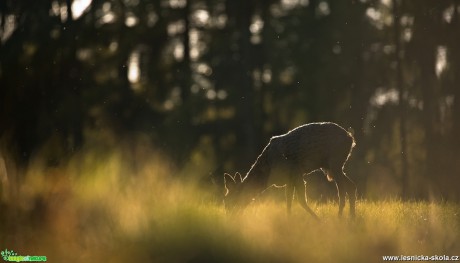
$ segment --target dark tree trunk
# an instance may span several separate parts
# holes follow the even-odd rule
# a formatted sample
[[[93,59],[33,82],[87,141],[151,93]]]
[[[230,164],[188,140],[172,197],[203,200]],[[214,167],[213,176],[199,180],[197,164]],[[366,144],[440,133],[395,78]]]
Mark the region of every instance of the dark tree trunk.
[[[423,104],[422,118],[425,135],[425,150],[426,156],[425,167],[426,167],[422,182],[424,184],[418,188],[424,189],[423,197],[428,198],[434,190],[435,182],[432,177],[436,174],[436,145],[438,141],[436,134],[437,99],[437,95],[435,90],[436,80],[435,64],[436,62],[436,47],[435,36],[427,37],[427,33],[433,33],[435,29],[434,21],[433,17],[436,17],[435,8],[430,8],[432,5],[424,5],[419,7],[416,14],[414,28],[414,46],[416,63],[420,66],[420,85]]]
[[[406,120],[406,113],[405,100],[404,93],[405,93],[403,80],[402,77],[402,61],[401,54],[402,56],[401,37],[401,24],[400,20],[401,16],[400,7],[400,1],[396,0],[393,0],[394,33],[395,52],[396,74],[396,86],[398,91],[400,123],[399,124],[400,145],[401,149],[400,155],[401,167],[401,177],[402,193],[401,193],[403,200],[408,200],[408,175],[407,147]]]
[[[235,43],[238,49],[234,51],[233,58],[238,70],[234,76],[239,79],[240,86],[234,88],[238,88],[238,105],[236,105],[239,118],[242,120],[238,133],[244,146],[243,153],[244,159],[250,161],[257,153],[257,143],[255,119],[255,111],[254,107],[255,95],[253,84],[252,74],[254,65],[252,59],[253,46],[250,41],[251,34],[250,30],[251,21],[254,11],[253,1],[243,0],[228,0],[227,5],[228,13],[232,20],[234,28],[233,35]]]

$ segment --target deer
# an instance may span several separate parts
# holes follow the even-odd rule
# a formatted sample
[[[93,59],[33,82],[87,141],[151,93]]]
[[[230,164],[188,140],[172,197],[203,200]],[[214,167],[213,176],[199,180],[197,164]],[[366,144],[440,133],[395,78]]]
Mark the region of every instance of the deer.
[[[351,218],[355,216],[355,206],[357,191],[356,184],[344,173],[344,167],[350,156],[352,151],[356,144],[353,135],[338,124],[330,122],[317,122],[302,125],[284,134],[272,137],[244,177],[238,172],[233,176],[227,173],[224,174],[224,205],[227,210],[234,208],[239,205],[246,205],[257,198],[265,190],[270,187],[284,187],[288,215],[290,214],[293,197],[295,196],[299,204],[312,216],[317,220],[319,216],[307,205],[306,190],[306,185],[304,181],[304,176],[320,169],[330,182],[335,182],[337,188],[339,209],[337,216],[341,217],[345,206],[345,198],[348,194]]]

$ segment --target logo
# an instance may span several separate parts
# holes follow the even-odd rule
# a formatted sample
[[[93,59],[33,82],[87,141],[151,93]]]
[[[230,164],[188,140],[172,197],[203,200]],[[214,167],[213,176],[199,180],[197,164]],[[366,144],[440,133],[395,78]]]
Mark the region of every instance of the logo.
[[[5,250],[0,252],[2,257],[4,261],[17,262],[24,262],[28,261],[30,262],[47,261],[47,260],[46,256],[25,256],[17,255],[17,253],[12,250],[5,249]]]

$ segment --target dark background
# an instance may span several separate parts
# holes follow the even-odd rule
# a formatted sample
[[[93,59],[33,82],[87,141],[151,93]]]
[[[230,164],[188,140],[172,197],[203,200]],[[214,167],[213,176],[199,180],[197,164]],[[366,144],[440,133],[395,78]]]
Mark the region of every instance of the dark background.
[[[179,169],[190,162],[194,153],[206,150],[212,157],[201,180],[219,182],[224,171],[246,171],[272,135],[281,134],[301,124],[318,121],[334,121],[354,133],[357,144],[347,168],[348,173],[358,184],[361,196],[369,198],[385,197],[458,199],[460,161],[460,0],[381,0],[350,0],[332,1],[304,0],[149,0],[93,0],[81,14],[73,0],[0,0],[0,148],[5,159],[21,169],[28,166],[33,158],[41,156],[48,166],[59,166],[88,144],[88,137],[96,136],[107,145],[116,144],[140,137],[146,138]]]

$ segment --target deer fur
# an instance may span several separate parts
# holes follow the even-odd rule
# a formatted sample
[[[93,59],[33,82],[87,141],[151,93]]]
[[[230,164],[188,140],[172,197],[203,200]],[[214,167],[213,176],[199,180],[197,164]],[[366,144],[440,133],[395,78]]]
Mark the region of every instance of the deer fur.
[[[339,216],[341,216],[345,205],[345,197],[348,193],[351,216],[355,215],[356,187],[352,180],[347,177],[343,170],[346,162],[350,156],[355,143],[353,136],[339,125],[329,122],[304,124],[282,135],[272,137],[244,178],[237,172],[234,177],[228,174],[224,174],[225,190],[225,204],[227,208],[240,204],[246,204],[258,196],[263,190],[272,185],[285,187],[287,208],[289,214],[294,194],[300,205],[316,219],[316,214],[309,208],[306,201],[304,175],[316,170],[321,169],[330,181],[334,181],[337,187],[339,204]],[[270,176],[275,173],[279,175]]]

